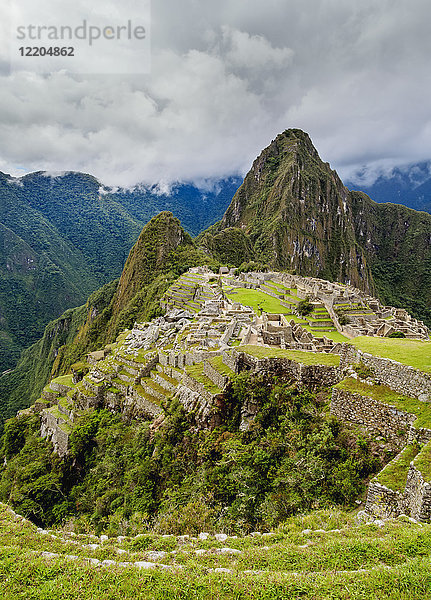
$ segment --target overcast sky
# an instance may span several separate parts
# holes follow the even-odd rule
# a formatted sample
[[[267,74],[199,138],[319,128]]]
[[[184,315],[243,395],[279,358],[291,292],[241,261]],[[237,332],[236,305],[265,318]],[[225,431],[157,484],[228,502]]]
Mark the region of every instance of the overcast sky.
[[[139,182],[198,181],[246,172],[257,155],[280,132],[293,126],[308,131],[321,157],[346,178],[364,166],[370,179],[382,169],[431,159],[431,0],[152,0],[152,73],[132,76],[111,75],[81,76],[60,72],[45,76],[17,69],[8,70],[6,8],[2,4],[0,56],[0,170],[16,175],[36,170],[79,170],[94,174],[107,185],[131,186]],[[53,0],[37,0],[36,4],[45,16]],[[76,7],[80,2],[64,2],[62,9],[66,22],[68,6]],[[83,18],[91,16],[83,9]]]

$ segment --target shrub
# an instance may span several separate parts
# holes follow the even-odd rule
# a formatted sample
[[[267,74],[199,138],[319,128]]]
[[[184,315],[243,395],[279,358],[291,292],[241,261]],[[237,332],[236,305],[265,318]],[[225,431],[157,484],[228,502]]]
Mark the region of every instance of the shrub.
[[[296,307],[296,311],[298,315],[302,316],[306,316],[312,313],[313,311],[313,306],[310,301],[308,295],[306,298],[298,303]]]

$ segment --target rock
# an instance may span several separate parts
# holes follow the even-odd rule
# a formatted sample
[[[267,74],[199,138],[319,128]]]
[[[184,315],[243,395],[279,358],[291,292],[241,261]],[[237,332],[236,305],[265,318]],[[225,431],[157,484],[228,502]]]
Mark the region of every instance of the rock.
[[[133,563],[135,567],[136,567],[140,569],[152,569],[156,567],[156,564],[151,562],[143,561],[138,561]]]
[[[100,544],[87,544],[89,545],[85,545],[81,546],[84,548],[88,548],[92,550],[96,550],[96,549],[100,548]]]
[[[188,535],[183,535],[178,537],[178,543],[185,543],[189,540],[190,536]]]
[[[226,541],[228,539],[228,535],[223,533],[218,533],[220,534],[215,534],[215,536],[214,536],[217,541],[222,542]]]
[[[163,559],[167,554],[167,552],[161,551],[147,551],[146,554],[150,560],[155,560],[155,561]]]
[[[209,538],[209,534],[205,532],[201,532],[198,537],[200,539],[198,540],[203,540],[203,541],[208,539]]]
[[[107,535],[101,535],[100,538],[100,540],[102,543],[108,541],[108,539],[109,539]]]
[[[241,554],[241,551],[237,549],[226,547],[222,547],[224,548],[216,548],[215,551],[217,554],[232,555],[237,554]]]

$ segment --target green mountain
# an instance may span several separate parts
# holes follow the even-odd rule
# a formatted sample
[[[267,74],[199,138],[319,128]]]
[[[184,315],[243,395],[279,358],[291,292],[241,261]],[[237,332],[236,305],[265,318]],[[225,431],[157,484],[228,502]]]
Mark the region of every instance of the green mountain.
[[[15,364],[21,350],[40,338],[47,323],[66,309],[84,303],[91,292],[107,282],[119,276],[130,248],[136,240],[144,224],[165,208],[173,210],[181,218],[190,232],[196,234],[222,215],[239,184],[238,177],[217,182],[212,191],[203,190],[191,185],[177,184],[167,193],[162,194],[155,188],[137,188],[133,190],[112,190],[104,187],[92,176],[81,173],[66,173],[55,177],[38,171],[17,180],[0,172],[0,373]]]
[[[4,370],[13,365],[20,350],[39,339],[47,323],[68,308],[82,304],[93,290],[119,274],[128,249],[139,234],[141,224],[127,215],[122,207],[98,198],[96,181],[89,176],[71,175],[58,180],[39,174],[32,174],[17,181],[0,173],[0,272],[1,276],[0,293],[0,370]]]
[[[417,317],[431,324],[431,215],[399,205],[376,203],[363,193],[349,191],[329,165],[321,160],[308,135],[301,130],[291,129],[279,135],[258,157],[234,197],[222,220],[198,238],[212,256],[225,257],[218,247],[227,245],[232,256],[231,262],[238,264],[238,259],[248,260],[253,259],[277,269],[285,269],[302,274],[355,285],[361,289],[376,293],[383,302],[408,309]],[[238,236],[234,244],[224,240],[232,240],[234,230]]]
[[[36,399],[50,376],[64,373],[86,353],[113,341],[121,329],[133,326],[134,321],[148,319],[160,313],[159,301],[165,291],[179,275],[191,267],[209,262],[208,256],[194,244],[190,235],[183,230],[178,219],[169,212],[162,212],[145,225],[137,241],[131,250],[120,279],[107,284],[90,296],[85,306],[67,310],[63,315],[48,324],[41,339],[23,352],[22,357],[14,369],[0,377],[0,418],[1,422]],[[219,265],[212,260],[215,269]]]
[[[0,418],[35,400],[34,405],[6,422],[0,450],[0,500],[13,506],[24,518],[0,504],[1,589],[4,596],[71,597],[136,597],[137,588],[147,597],[294,598],[425,598],[429,588],[430,524],[429,499],[431,432],[429,361],[431,349],[426,328],[406,314],[344,284],[353,282],[364,291],[376,289],[385,302],[389,297],[410,302],[423,317],[429,309],[429,256],[430,222],[427,215],[394,205],[377,205],[362,193],[350,193],[317,154],[305,133],[289,129],[259,156],[222,220],[193,240],[170,211],[164,211],[146,224],[130,252],[119,280],[113,281],[92,294],[85,305],[69,310],[48,325],[42,338],[24,352],[16,369],[0,377]],[[24,236],[5,226],[1,231],[15,273],[25,273],[40,256]],[[360,336],[347,345],[345,334],[366,321],[411,339]],[[46,227],[71,239],[74,233],[53,209]],[[265,263],[284,272],[252,274],[252,261]],[[240,266],[238,275],[217,276],[221,261]],[[343,280],[341,285],[298,277],[285,271]],[[83,260],[98,260],[95,246]],[[33,525],[62,527],[49,532]],[[213,271],[191,268],[209,264]]]

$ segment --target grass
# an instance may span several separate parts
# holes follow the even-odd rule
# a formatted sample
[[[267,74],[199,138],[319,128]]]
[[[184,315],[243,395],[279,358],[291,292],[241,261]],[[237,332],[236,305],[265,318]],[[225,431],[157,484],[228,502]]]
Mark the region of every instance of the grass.
[[[417,420],[412,425],[417,428],[426,427],[431,428],[431,403],[422,402],[412,398],[404,396],[394,391],[389,387],[381,385],[369,385],[353,378],[347,378],[334,387],[359,394],[363,396],[369,397],[379,402],[393,406],[399,409],[417,416]]]
[[[329,331],[321,333],[323,337],[324,336],[328,338],[337,343],[341,343],[349,341],[349,339],[345,336],[337,331]],[[318,333],[314,329],[314,334],[317,338],[322,336],[316,334]]]
[[[64,375],[53,379],[51,383],[54,382],[63,385],[67,386],[72,387],[75,385],[72,380],[73,376],[71,375]]]
[[[383,358],[389,358],[431,374],[431,342],[417,340],[390,338],[360,336],[350,342],[358,349]]]
[[[431,480],[431,442],[428,442],[421,450],[414,460],[414,464],[424,477],[425,481],[430,482]]]
[[[190,366],[186,366],[185,370],[187,374],[198,382],[202,384],[211,394],[219,394],[223,391],[211,381],[203,372],[203,362]]]
[[[259,290],[240,288],[235,288],[236,293],[227,293],[226,296],[234,302],[238,302],[246,306],[251,307],[254,311],[258,313],[260,307],[264,312],[271,313],[288,313],[289,309],[281,304],[279,300],[270,296]]]
[[[407,479],[407,475],[410,464],[419,452],[419,446],[415,444],[411,444],[406,446],[400,454],[394,459],[378,474],[376,478],[378,482],[395,491],[404,491]]]
[[[143,599],[150,600],[292,600],[298,599],[329,600],[425,600],[430,598],[431,580],[430,560],[431,546],[431,525],[418,525],[400,520],[389,521],[382,529],[372,525],[358,525],[353,514],[332,509],[291,518],[268,536],[229,538],[222,544],[213,538],[203,541],[190,538],[182,543],[174,535],[166,538],[153,534],[118,541],[114,537],[103,543],[92,535],[71,536],[60,531],[51,531],[42,536],[30,522],[19,520],[9,513],[4,505],[0,505],[0,592],[5,600],[18,598],[48,600],[66,599],[83,600]],[[165,550],[166,556],[157,561],[174,567],[170,572],[159,569],[141,570],[134,566],[134,561],[150,560],[148,552]],[[88,562],[88,558],[115,561],[113,565],[93,567]],[[241,553],[234,555],[221,555],[216,553],[222,546],[239,549]],[[42,551],[57,553],[57,557],[50,560],[39,555]],[[227,573],[210,571],[221,568],[228,569]],[[119,560],[131,566],[118,567]],[[74,555],[76,560],[67,560],[66,555]],[[89,543],[97,544],[96,548],[88,548]],[[117,547],[125,551],[120,557]],[[204,551],[200,556],[196,550]]]
[[[338,366],[340,359],[338,355],[322,353],[310,352],[285,349],[276,348],[272,348],[261,346],[248,345],[244,346],[240,346],[236,349],[256,357],[257,358],[286,358],[302,364],[309,365]]]
[[[224,364],[221,356],[217,356],[212,358],[208,361],[217,371],[223,375],[229,377],[233,377],[234,373],[228,366]]]

